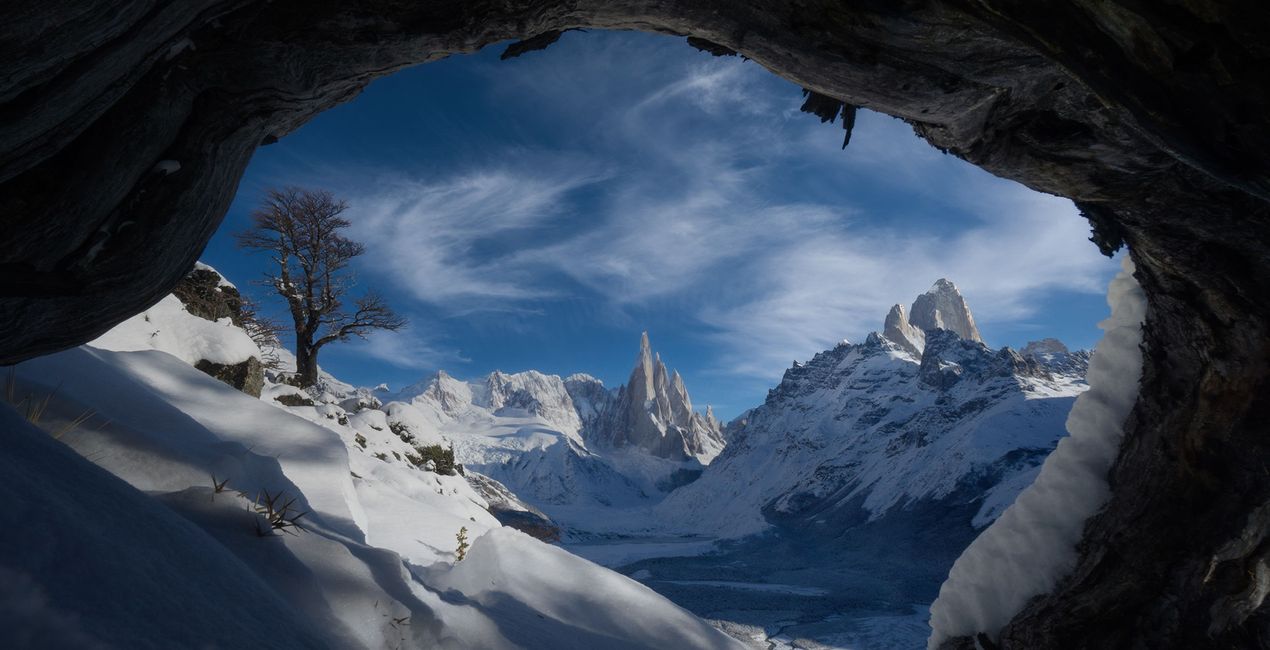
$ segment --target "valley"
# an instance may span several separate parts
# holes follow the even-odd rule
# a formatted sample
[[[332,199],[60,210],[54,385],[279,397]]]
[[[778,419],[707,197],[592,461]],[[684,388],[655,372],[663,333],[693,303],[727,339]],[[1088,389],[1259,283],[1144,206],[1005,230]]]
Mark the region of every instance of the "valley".
[[[566,577],[604,572],[625,583],[608,594],[614,607],[638,585],[685,609],[747,648],[915,648],[930,634],[928,607],[962,550],[1015,499],[1062,436],[1066,414],[1082,390],[1090,355],[1048,339],[1019,351],[986,347],[956,286],[943,279],[914,303],[927,326],[910,324],[899,304],[862,344],[843,343],[790,367],[764,402],[725,425],[693,404],[686,385],[642,335],[628,382],[612,389],[591,376],[499,371],[465,382],[442,371],[402,389],[354,387],[322,371],[315,387],[304,391],[289,384],[290,353],[271,349],[279,363],[256,382],[234,386],[239,359],[263,353],[231,320],[200,317],[173,295],[85,347],[25,363],[17,376],[24,387],[59,386],[51,419],[71,420],[78,408],[111,417],[104,424],[88,419],[66,441],[93,461],[164,499],[197,523],[226,518],[193,508],[184,485],[200,483],[199,473],[228,478],[248,499],[273,490],[303,495],[312,524],[332,540],[352,540],[398,553],[429,597],[401,607],[448,610],[498,624],[541,587],[558,591],[537,609],[550,626],[577,623],[551,603],[595,597],[586,584]],[[480,580],[449,550],[460,527],[473,539],[476,558],[493,552],[511,582],[484,601]],[[552,578],[533,565],[510,570],[496,554],[542,554],[532,536],[557,547],[543,559],[565,572]],[[213,297],[235,291],[214,269],[202,265],[193,276]],[[208,358],[225,369],[219,382],[190,367]],[[301,551],[301,564],[339,551]],[[498,634],[515,646],[530,637],[504,630]],[[268,456],[292,459],[271,470]],[[169,431],[155,427],[167,421],[184,423]],[[220,405],[248,401],[229,413]],[[960,332],[935,326],[959,322]],[[272,421],[272,435],[255,428]]]

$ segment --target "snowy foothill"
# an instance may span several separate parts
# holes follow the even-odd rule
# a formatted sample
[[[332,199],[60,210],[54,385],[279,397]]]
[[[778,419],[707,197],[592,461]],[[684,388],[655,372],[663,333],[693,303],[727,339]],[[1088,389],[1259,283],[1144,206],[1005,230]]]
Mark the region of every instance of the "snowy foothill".
[[[738,647],[732,639],[633,580],[499,524],[485,498],[462,474],[435,471],[435,462],[418,457],[423,447],[448,445],[436,415],[404,402],[380,404],[376,391],[354,388],[324,373],[316,390],[299,390],[271,375],[257,399],[191,367],[198,358],[234,362],[259,349],[237,327],[192,316],[171,296],[86,346],[18,364],[12,381],[14,394],[49,401],[37,431],[9,407],[0,408],[0,423],[11,433],[0,490],[17,508],[6,509],[0,526],[30,535],[4,535],[0,597],[13,604],[0,621],[0,647],[278,647],[333,648]],[[292,503],[292,526],[274,531],[260,504],[271,499]],[[465,560],[456,557],[457,536],[463,528],[471,544]]]
[[[933,650],[948,638],[984,633],[993,638],[1035,596],[1047,593],[1076,565],[1076,547],[1088,518],[1097,512],[1111,495],[1106,478],[1118,451],[1125,422],[1136,400],[1142,365],[1140,330],[1148,309],[1144,293],[1133,276],[1133,263],[1125,256],[1121,271],[1111,283],[1107,294],[1112,315],[1099,325],[1105,332],[1094,353],[1088,371],[1089,390],[1077,399],[1067,420],[1068,435],[1044,463],[1036,479],[992,525],[976,538],[957,560],[931,609],[932,634],[927,645]]]
[[[635,581],[594,564],[583,563],[564,549],[539,543],[517,531],[501,527],[488,532],[473,544],[467,559],[449,570],[423,573],[427,582],[469,597],[493,618],[514,628],[506,630],[513,640],[525,647],[586,650],[603,648],[613,650],[649,648],[737,648],[741,645],[685,610],[667,611],[665,598]],[[562,632],[553,622],[566,622],[570,629]]]
[[[262,358],[261,351],[248,334],[225,318],[215,322],[191,316],[176,296],[167,295],[152,307],[108,331],[89,344],[99,348],[119,351],[158,350],[174,356],[190,364],[203,360],[226,365],[239,363],[251,357]]]
[[[980,528],[993,520],[1035,474],[1035,464],[1063,435],[1063,422],[1074,398],[1087,388],[1079,374],[1017,373],[998,363],[1002,354],[979,343],[963,341],[951,350],[929,351],[928,370],[904,348],[883,337],[872,336],[865,343],[840,345],[790,370],[765,404],[747,413],[744,425],[735,426],[727,448],[701,479],[678,490],[654,507],[653,517],[666,531],[688,533],[708,528],[725,537],[743,537],[771,529],[770,515],[797,515],[815,502],[846,509],[857,503],[871,521],[917,502],[943,499],[986,476],[994,478],[972,523]],[[962,373],[954,386],[931,386],[939,368]]]

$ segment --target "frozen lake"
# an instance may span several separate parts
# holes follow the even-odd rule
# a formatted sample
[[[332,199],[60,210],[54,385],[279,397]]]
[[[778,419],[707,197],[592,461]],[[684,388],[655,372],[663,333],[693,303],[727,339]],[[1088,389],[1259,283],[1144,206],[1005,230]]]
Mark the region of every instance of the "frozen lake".
[[[718,540],[702,537],[613,537],[565,544],[570,551],[625,573],[757,649],[858,650],[922,650],[929,632],[928,608],[954,559],[974,535],[972,528],[949,526],[948,520],[966,516],[955,506],[932,504],[893,514],[880,521],[840,520],[810,528],[788,524],[775,526],[768,534],[739,540]]]

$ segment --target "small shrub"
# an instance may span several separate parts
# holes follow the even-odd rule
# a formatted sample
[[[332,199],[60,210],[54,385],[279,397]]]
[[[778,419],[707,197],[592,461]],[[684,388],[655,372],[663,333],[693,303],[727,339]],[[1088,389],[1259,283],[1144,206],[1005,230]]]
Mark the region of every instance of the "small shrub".
[[[214,493],[218,494],[222,493],[225,489],[228,483],[228,478],[222,481],[218,481],[213,473],[211,476],[212,481],[212,485],[214,489]]]
[[[272,494],[265,490],[258,494],[253,506],[253,510],[264,517],[269,529],[262,528],[259,518],[255,519],[256,534],[261,537],[271,536],[273,531],[278,530],[291,534],[296,534],[292,529],[305,530],[298,522],[309,511],[297,512],[294,507],[296,496],[287,500],[285,491]]]
[[[460,528],[456,536],[457,543],[456,556],[456,561],[461,561],[465,559],[467,550],[469,546],[466,526]]]
[[[436,473],[446,475],[454,475],[458,468],[455,460],[453,447],[446,448],[439,445],[430,445],[426,446],[415,446],[416,451],[420,454],[416,457],[406,456],[416,466],[422,467],[429,461],[433,461]]]
[[[399,437],[404,442],[408,444],[413,444],[415,441],[415,435],[410,430],[408,426],[400,422],[389,422],[389,428],[391,432]]]
[[[355,442],[359,445],[364,449],[367,447],[367,439],[363,435],[359,433],[355,433]]]
[[[5,400],[31,424],[41,428],[57,439],[70,432],[76,430],[95,415],[95,411],[87,410],[76,417],[55,429],[50,429],[41,425],[41,421],[50,403],[56,394],[57,390],[45,395],[43,399],[37,399],[35,395],[30,393],[19,400],[16,395],[17,384],[16,377],[16,366],[11,366],[9,372],[5,388]]]
[[[402,460],[402,456],[396,451],[392,451],[393,456],[399,461]]]
[[[382,461],[387,462],[388,458],[387,454],[383,452],[377,452],[372,455],[376,458]]]

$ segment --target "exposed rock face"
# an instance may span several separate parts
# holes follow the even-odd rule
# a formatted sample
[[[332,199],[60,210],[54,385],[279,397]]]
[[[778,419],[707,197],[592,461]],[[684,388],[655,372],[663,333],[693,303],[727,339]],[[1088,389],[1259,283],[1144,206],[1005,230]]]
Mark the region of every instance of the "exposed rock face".
[[[1025,358],[1034,360],[1042,367],[1053,372],[1070,372],[1073,368],[1082,367],[1087,367],[1090,360],[1091,353],[1087,350],[1070,351],[1062,342],[1052,338],[1047,338],[1040,341],[1029,342],[1019,353]]]
[[[560,377],[533,371],[528,371],[511,374],[495,371],[486,377],[483,404],[498,414],[505,409],[520,409],[543,418],[563,431],[580,431],[583,424],[567,389]]]
[[[222,318],[229,318],[234,325],[243,327],[242,296],[235,287],[226,281],[217,271],[200,263],[175,286],[172,292],[183,304],[189,313],[211,321],[216,321]]]
[[[203,264],[199,264],[177,284],[172,293],[179,299],[190,314],[213,322],[227,317],[235,326],[243,327],[242,295],[215,270]],[[253,356],[239,363],[227,364],[216,363],[207,359],[200,359],[195,364],[195,368],[253,397],[260,397],[264,384],[264,368],[261,360]]]
[[[939,279],[930,290],[916,298],[912,306],[909,321],[916,327],[928,332],[937,329],[942,329],[954,332],[962,339],[983,342],[967,304],[953,283],[946,279]]]
[[[955,338],[982,344],[982,340],[968,305],[954,284],[946,279],[940,279],[925,293],[918,296],[913,303],[910,316],[906,315],[903,305],[895,304],[885,318],[882,336],[911,354],[917,359],[921,360],[929,339],[939,332],[949,333]]]
[[[681,376],[677,371],[668,379],[665,364],[652,351],[646,331],[641,337],[640,351],[629,380],[619,391],[616,399],[600,418],[592,435],[595,440],[612,447],[637,447],[659,457],[675,460],[685,460],[692,457],[713,458],[724,445],[722,432],[711,410],[704,416],[693,411],[691,401]]]
[[[729,445],[697,482],[670,495],[657,509],[660,518],[683,530],[738,535],[760,532],[768,526],[795,526],[807,534],[837,537],[845,530],[935,501],[950,513],[928,531],[941,540],[939,552],[879,551],[891,561],[904,554],[912,565],[940,566],[945,575],[930,572],[923,578],[929,586],[941,583],[956,554],[969,542],[968,528],[981,528],[1001,514],[1065,433],[1063,423],[1075,397],[1086,389],[1083,366],[1068,373],[1047,373],[1009,349],[991,350],[981,342],[965,340],[949,330],[932,330],[920,362],[886,337],[870,334],[862,344],[840,344],[786,370],[780,384],[769,391],[764,403],[729,425]],[[977,505],[958,512],[963,502]]]
[[[1066,345],[1057,339],[1053,338],[1045,338],[1038,341],[1029,341],[1019,353],[1025,356],[1029,356],[1042,357],[1052,355],[1069,354],[1069,350]]]
[[[564,383],[584,430],[593,430],[597,425],[602,415],[609,409],[616,398],[613,392],[607,389],[599,379],[583,373],[577,373],[565,378]]]
[[[951,330],[940,330],[930,331],[918,374],[922,382],[935,388],[946,390],[958,383],[964,375],[981,378],[1014,376],[1023,377],[1034,377],[1042,375],[1039,365],[1035,360],[1024,357],[1007,347],[994,353],[983,342],[963,339]]]
[[[546,514],[526,503],[499,481],[469,469],[464,475],[467,481],[488,504],[488,510],[500,523],[547,542],[557,542],[560,538],[561,530]]]
[[[532,1],[523,3],[329,2],[207,0],[173,3],[53,0],[4,6],[0,52],[7,70],[0,85],[0,211],[6,226],[0,257],[0,362],[12,362],[86,342],[163,297],[189,269],[224,214],[253,150],[294,130],[321,111],[351,99],[370,81],[401,68],[501,41],[578,27],[640,29],[693,36],[745,56],[817,94],[901,117],[936,147],[1035,189],[1073,198],[1092,224],[1095,243],[1108,253],[1128,243],[1149,302],[1142,387],[1111,480],[1114,496],[1087,528],[1073,576],[1054,593],[1033,602],[1002,635],[1001,647],[1037,649],[1081,647],[1221,648],[1270,644],[1260,593],[1240,581],[1264,562],[1270,530],[1250,525],[1270,495],[1270,479],[1261,462],[1270,452],[1264,423],[1270,420],[1270,87],[1265,75],[1270,4],[1226,1],[1025,3],[1009,0],[845,3],[827,0]]]
[[[924,330],[910,324],[902,305],[896,304],[891,308],[886,317],[882,335],[919,359],[925,346],[926,337]]]
[[[213,363],[205,359],[197,361],[195,368],[253,397],[260,397],[264,385],[263,381],[264,377],[263,367],[260,361],[255,357],[251,357],[241,363],[229,365]]]

